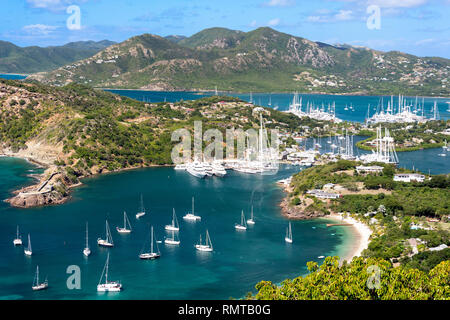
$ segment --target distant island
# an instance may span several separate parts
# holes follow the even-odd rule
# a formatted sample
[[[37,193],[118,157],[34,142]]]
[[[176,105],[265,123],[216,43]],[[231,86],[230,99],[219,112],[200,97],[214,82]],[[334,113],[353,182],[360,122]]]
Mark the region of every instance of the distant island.
[[[53,71],[33,74],[31,78],[47,84],[63,86],[73,82],[100,88],[138,89],[164,91],[188,90],[195,91],[214,90],[216,86],[220,91],[239,92],[290,92],[368,95],[388,95],[401,93],[405,95],[450,96],[450,88],[446,83],[449,77],[450,60],[437,57],[420,57],[396,51],[384,52],[347,45],[332,45],[308,40],[264,27],[248,32],[217,28],[206,29],[188,38],[179,36],[162,37],[148,34],[133,37],[121,43],[112,45],[91,56],[59,67]]]

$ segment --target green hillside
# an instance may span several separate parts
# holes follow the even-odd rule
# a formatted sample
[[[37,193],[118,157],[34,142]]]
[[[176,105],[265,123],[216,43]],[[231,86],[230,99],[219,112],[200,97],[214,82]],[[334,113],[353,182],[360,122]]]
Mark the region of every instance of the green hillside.
[[[5,73],[22,73],[27,74],[37,72],[52,70],[78,60],[87,58],[115,43],[105,40],[100,42],[88,41],[74,42],[61,46],[56,46],[43,48],[35,46],[29,47],[19,47],[9,42],[0,41],[0,72]]]
[[[311,41],[264,27],[246,33],[222,28],[213,28],[204,30],[188,38],[163,38],[156,35],[144,34],[111,46],[92,57],[60,68],[49,73],[36,75],[33,78],[49,84],[62,86],[72,82],[78,82],[97,87],[163,90],[213,90],[217,85],[219,90],[238,91],[271,91],[288,92],[295,91],[317,93],[388,94],[449,95],[450,91],[445,84],[449,77],[450,67],[450,60],[442,58],[422,58],[399,52],[382,52],[360,47],[330,45]]]

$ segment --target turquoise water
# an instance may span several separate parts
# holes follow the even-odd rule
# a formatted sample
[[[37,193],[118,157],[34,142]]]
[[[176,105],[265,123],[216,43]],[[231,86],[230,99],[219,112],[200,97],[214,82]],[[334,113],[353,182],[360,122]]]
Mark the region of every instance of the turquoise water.
[[[10,74],[0,74],[0,78],[11,80],[22,80],[28,77],[24,75]]]
[[[450,172],[450,152],[448,152],[446,157],[437,156],[444,152],[442,148],[433,148],[429,149],[406,152],[399,152],[397,153],[399,160],[398,168],[399,167],[410,169],[416,169],[424,173],[439,174],[445,174]],[[314,147],[314,141],[318,142],[322,147],[319,152],[323,153],[332,152],[331,144],[327,143],[328,139],[327,138],[317,139],[318,140],[310,139],[306,140],[306,148],[310,149]],[[356,142],[366,139],[366,137],[360,136],[355,136],[354,138],[353,155],[358,156],[369,153],[369,152],[356,147]],[[333,141],[336,145],[339,143]],[[304,146],[305,144],[300,144]]]
[[[371,106],[370,111],[370,115],[374,114],[382,98],[385,108],[391,97],[371,96],[351,96],[329,95],[302,94],[303,100],[303,108],[306,108],[307,102],[311,102],[320,107],[323,103],[326,109],[329,104],[336,103],[336,116],[343,120],[355,122],[364,122],[366,117],[369,105]],[[145,102],[159,102],[163,101],[174,102],[182,100],[192,100],[213,95],[215,93],[209,92],[202,93],[190,92],[166,92],[131,90],[109,90],[109,91]],[[283,93],[253,93],[252,96],[253,103],[268,107],[276,107],[280,110],[288,110],[290,102],[292,104],[293,94]],[[441,119],[450,119],[450,112],[447,111],[449,98],[424,98],[425,110],[425,115],[431,118],[434,101],[437,102]],[[221,92],[218,94],[223,94],[238,97],[246,101],[250,101],[250,93],[225,93]],[[414,105],[415,97],[406,97],[407,101]],[[353,105],[355,111],[348,110],[344,110],[346,105],[348,106]],[[394,105],[397,105],[398,97],[394,97]],[[422,103],[421,97],[418,103]]]
[[[30,209],[16,209],[0,202],[0,299],[224,299],[242,296],[263,279],[277,282],[306,273],[306,261],[321,261],[318,256],[325,255],[346,254],[354,231],[349,228],[327,228],[324,220],[292,222],[294,242],[291,246],[283,242],[287,222],[280,214],[277,205],[284,194],[274,182],[299,170],[293,167],[284,167],[276,176],[245,175],[231,172],[228,177],[199,180],[184,172],[177,172],[171,168],[150,168],[105,175],[84,180],[84,185],[74,190],[72,200],[64,205]],[[170,223],[172,207],[175,207],[180,223],[181,246],[172,248],[159,244],[162,255],[158,261],[140,261],[138,255],[149,234],[149,224],[154,225],[157,238],[162,240],[165,236],[164,225]],[[3,200],[16,188],[30,182],[26,174],[34,167],[19,159],[0,158],[0,195]],[[108,250],[111,254],[110,279],[122,281],[125,290],[118,294],[97,294],[96,289]],[[22,247],[14,247],[12,243],[18,223],[24,239],[31,232],[33,256],[25,258]],[[239,221],[241,209],[248,215],[253,200],[256,224],[245,232],[236,232],[233,224]],[[70,265],[78,265],[81,270],[81,290],[68,290],[66,268]],[[32,292],[31,287],[36,265],[40,266],[41,276],[49,275],[50,289],[43,292]],[[104,225],[106,217],[110,221],[115,247],[111,249],[98,248],[95,240],[104,234]],[[214,247],[214,253],[199,253],[192,247],[208,227]],[[196,213],[202,216],[202,222],[193,224],[184,222],[182,216],[191,208],[191,196],[196,196]],[[114,229],[122,223],[123,210],[128,212],[133,228],[133,234],[121,236]],[[88,259],[83,256],[85,221],[89,221],[90,243],[93,253]],[[143,193],[149,214],[138,221],[134,218],[139,203],[139,193]]]

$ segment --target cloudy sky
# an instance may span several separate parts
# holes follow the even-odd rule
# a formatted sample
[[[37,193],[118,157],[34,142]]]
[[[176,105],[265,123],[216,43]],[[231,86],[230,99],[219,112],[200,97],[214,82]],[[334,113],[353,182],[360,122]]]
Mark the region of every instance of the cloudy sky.
[[[173,34],[189,36],[205,28],[218,26],[245,31],[249,31],[262,26],[269,26],[277,30],[312,40],[325,42],[330,44],[341,43],[364,46],[384,51],[397,50],[421,56],[439,56],[450,58],[450,0],[254,0],[71,0],[2,0],[2,18],[0,22],[0,40],[9,41],[21,46],[37,45],[41,46],[58,45],[73,41],[84,40],[104,40],[122,41],[132,36],[144,33],[151,33],[164,36]],[[67,19],[76,12],[67,13],[67,8],[73,5],[80,7],[80,28],[67,28]],[[380,19],[376,20],[373,16],[373,8],[379,8]],[[380,21],[379,28],[375,28],[377,21]]]

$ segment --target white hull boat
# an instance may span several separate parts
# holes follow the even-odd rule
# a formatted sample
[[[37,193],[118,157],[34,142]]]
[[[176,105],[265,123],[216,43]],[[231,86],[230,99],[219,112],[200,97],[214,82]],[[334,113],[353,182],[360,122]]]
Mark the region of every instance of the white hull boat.
[[[39,291],[44,290],[48,288],[48,283],[47,278],[43,283],[39,283],[39,266],[37,266],[35,277],[33,283],[32,290],[35,291]]]
[[[244,213],[242,210],[241,217],[241,223],[239,224],[235,224],[235,229],[240,231],[244,231],[247,230],[247,226]]]
[[[106,234],[106,239],[104,239],[98,238],[97,242],[99,246],[108,247],[113,247],[114,245],[111,234],[108,222],[106,219],[106,224],[105,228]]]
[[[166,231],[179,231],[179,226],[177,218],[175,213],[175,209],[173,207],[173,214],[172,223],[170,225],[166,225],[165,228]]]
[[[120,282],[114,281],[109,281],[108,279],[109,265],[109,252],[107,258],[98,286],[97,284],[97,291],[100,292],[118,292],[122,290],[122,285]],[[105,277],[105,281],[103,284],[102,281],[104,275]]]
[[[116,227],[117,232],[123,234],[130,234],[132,231],[131,224],[127,216],[126,212],[124,212],[124,226],[123,228],[119,227]],[[130,228],[127,228],[128,227]]]
[[[17,226],[17,233],[16,237],[13,241],[14,246],[18,246],[22,245],[22,241],[19,231],[19,226]]]
[[[183,217],[184,220],[192,221],[193,222],[202,220],[201,219],[201,217],[194,214],[194,197],[192,197],[192,212],[190,213],[188,213],[184,216]]]

